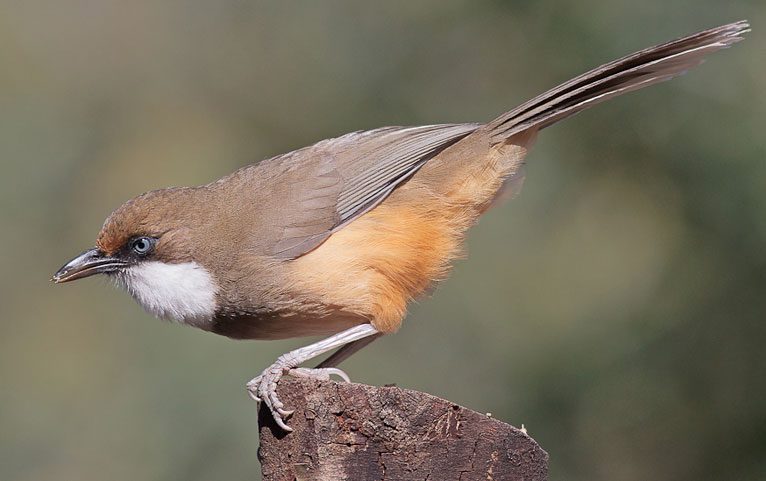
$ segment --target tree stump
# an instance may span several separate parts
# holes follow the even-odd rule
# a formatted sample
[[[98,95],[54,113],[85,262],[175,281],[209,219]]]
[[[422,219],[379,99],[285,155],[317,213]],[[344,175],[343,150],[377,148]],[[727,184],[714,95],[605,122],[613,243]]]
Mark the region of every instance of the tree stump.
[[[360,384],[285,378],[278,385],[279,395],[286,407],[295,411],[288,424],[295,430],[288,434],[275,425],[268,410],[262,405],[259,415],[260,448],[258,453],[264,481],[384,481],[445,481],[502,480],[547,481],[548,454],[526,433],[505,423],[425,393],[393,387],[375,387]]]

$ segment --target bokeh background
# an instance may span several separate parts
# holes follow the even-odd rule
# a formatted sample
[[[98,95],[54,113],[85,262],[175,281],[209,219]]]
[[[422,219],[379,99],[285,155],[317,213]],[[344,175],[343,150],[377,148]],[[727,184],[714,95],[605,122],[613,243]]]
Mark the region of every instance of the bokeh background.
[[[4,1],[0,7],[0,223],[3,227],[0,270],[0,480],[258,480],[256,410],[242,386],[281,353],[307,341],[238,342],[151,319],[127,295],[96,279],[55,287],[47,279],[66,259],[92,245],[103,218],[126,199],[156,187],[205,183],[248,163],[350,131],[381,126],[486,120],[567,78],[625,53],[718,24],[748,17],[755,30],[744,43],[718,54],[688,76],[610,102],[544,132],[530,157],[526,186],[520,198],[489,213],[469,236],[469,254],[427,302],[416,304],[399,334],[377,342],[344,365],[354,379],[371,384],[393,383],[438,395],[526,428],[550,454],[553,480],[766,480],[766,98],[766,6],[761,0],[722,2],[714,0],[445,1],[337,2],[164,1],[160,2]]]

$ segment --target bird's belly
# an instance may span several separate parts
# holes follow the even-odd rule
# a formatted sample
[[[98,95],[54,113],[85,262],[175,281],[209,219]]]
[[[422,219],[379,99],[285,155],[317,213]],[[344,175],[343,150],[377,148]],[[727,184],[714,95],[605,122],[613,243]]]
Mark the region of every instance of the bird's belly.
[[[217,316],[213,319],[210,331],[235,339],[257,339],[270,340],[309,336],[330,335],[369,321],[361,316],[345,312],[336,312],[330,315],[320,316],[298,313],[271,313],[251,315]]]

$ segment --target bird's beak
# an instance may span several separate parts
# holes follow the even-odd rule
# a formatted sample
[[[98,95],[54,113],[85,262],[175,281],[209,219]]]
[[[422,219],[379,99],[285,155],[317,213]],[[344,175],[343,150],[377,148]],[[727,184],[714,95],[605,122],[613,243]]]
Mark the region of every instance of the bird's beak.
[[[92,248],[84,252],[70,261],[58,270],[53,276],[51,280],[56,283],[61,283],[75,280],[87,277],[95,274],[113,272],[127,265],[127,262],[108,255],[96,248]]]

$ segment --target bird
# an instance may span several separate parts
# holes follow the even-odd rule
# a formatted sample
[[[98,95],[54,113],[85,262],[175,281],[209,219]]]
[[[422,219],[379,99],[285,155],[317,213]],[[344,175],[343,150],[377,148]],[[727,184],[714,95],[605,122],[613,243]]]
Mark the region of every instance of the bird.
[[[281,339],[310,336],[327,336],[321,340],[283,354],[245,386],[253,399],[266,405],[278,426],[289,433],[289,417],[294,413],[279,400],[276,383],[285,375],[329,380],[333,374],[348,382],[350,378],[336,365],[376,339],[399,330],[409,305],[446,277],[454,260],[461,255],[466,232],[487,210],[518,193],[525,177],[525,158],[540,130],[604,101],[675,77],[698,65],[709,54],[740,41],[751,28],[744,20],[709,29],[640,51],[605,64],[561,84],[486,123],[467,123],[385,128],[350,133],[243,167],[206,185],[153,190],[128,200],[107,216],[94,245],[56,271],[52,280],[60,284],[98,274],[110,277],[152,315],[235,339]],[[315,368],[300,367],[304,363],[331,350],[335,352]]]

